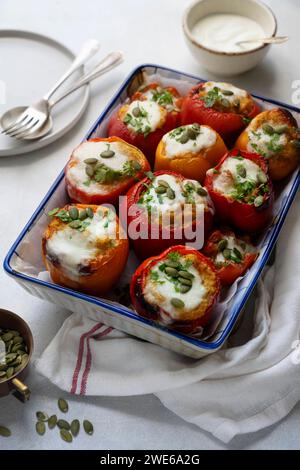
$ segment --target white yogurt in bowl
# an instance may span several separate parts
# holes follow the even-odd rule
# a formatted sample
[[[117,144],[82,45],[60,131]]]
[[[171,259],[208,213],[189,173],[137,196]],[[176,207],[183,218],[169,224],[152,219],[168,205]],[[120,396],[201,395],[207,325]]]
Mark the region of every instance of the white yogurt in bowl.
[[[221,14],[213,14],[203,17],[196,23],[191,32],[197,41],[207,48],[222,52],[240,52],[254,49],[262,45],[262,41],[258,41],[251,43],[237,44],[239,41],[252,40],[266,37],[264,31],[260,24],[252,19],[247,17],[235,14],[219,13]]]

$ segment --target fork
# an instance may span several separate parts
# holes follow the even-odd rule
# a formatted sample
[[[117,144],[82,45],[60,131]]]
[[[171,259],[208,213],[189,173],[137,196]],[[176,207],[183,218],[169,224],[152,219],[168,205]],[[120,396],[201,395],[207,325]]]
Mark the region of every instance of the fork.
[[[89,39],[83,46],[70,67],[47,93],[43,97],[41,100],[25,109],[12,125],[2,130],[2,133],[6,134],[12,137],[16,137],[19,135],[34,129],[34,132],[44,124],[48,117],[48,102],[57,89],[77,70],[99,50],[100,46],[99,42],[94,39]]]

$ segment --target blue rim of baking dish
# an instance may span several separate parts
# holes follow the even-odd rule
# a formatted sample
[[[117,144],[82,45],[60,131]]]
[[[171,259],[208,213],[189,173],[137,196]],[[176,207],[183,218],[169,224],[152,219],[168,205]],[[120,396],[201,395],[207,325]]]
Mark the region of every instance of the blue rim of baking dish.
[[[44,208],[64,177],[64,170],[62,170],[13,244],[9,250],[4,260],[3,267],[6,273],[10,275],[39,286],[46,287],[58,292],[66,294],[70,296],[93,304],[124,316],[168,333],[184,342],[202,349],[211,350],[215,350],[221,347],[231,332],[256,283],[273,249],[289,209],[296,195],[300,182],[300,169],[296,177],[275,225],[272,228],[269,241],[253,277],[249,285],[241,290],[246,290],[232,307],[229,313],[230,317],[226,325],[217,340],[208,342],[182,334],[176,331],[166,328],[136,314],[128,309],[111,304],[99,299],[61,286],[37,279],[14,270],[10,265],[11,260],[15,253],[18,246]],[[114,106],[123,92],[137,74],[147,68],[153,68],[155,72],[158,70],[162,70],[197,80],[199,82],[206,81],[194,75],[185,73],[171,68],[150,63],[146,63],[137,66],[127,77],[102,112],[97,120],[90,129],[82,141],[88,139],[101,123],[107,114]],[[254,94],[252,94],[253,97],[284,108],[300,113],[300,108],[275,100]],[[238,290],[237,294],[242,292]]]

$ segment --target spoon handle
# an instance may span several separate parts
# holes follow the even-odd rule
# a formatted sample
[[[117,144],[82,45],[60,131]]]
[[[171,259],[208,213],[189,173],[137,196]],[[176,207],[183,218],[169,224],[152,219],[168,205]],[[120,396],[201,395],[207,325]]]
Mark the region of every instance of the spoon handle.
[[[107,55],[93,70],[89,72],[85,75],[76,83],[53,101],[49,103],[49,109],[53,108],[56,104],[69,95],[81,87],[89,83],[96,78],[97,78],[107,72],[119,65],[123,60],[123,54],[117,50],[116,52],[112,52]]]
[[[67,79],[71,75],[77,70],[93,56],[97,53],[101,45],[98,41],[94,39],[90,39],[85,43],[81,49],[73,62],[70,67],[55,84],[43,97],[44,100],[48,101],[54,93]]]
[[[275,37],[264,38],[260,38],[245,40],[237,41],[236,44],[241,44],[248,43],[259,42],[267,44],[278,44],[286,42],[289,39],[288,36],[273,36]]]

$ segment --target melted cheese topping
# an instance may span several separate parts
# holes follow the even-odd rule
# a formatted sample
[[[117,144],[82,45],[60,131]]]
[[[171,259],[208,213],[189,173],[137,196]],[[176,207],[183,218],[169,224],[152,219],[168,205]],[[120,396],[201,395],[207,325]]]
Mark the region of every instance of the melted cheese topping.
[[[206,293],[206,288],[204,287],[202,279],[199,272],[192,265],[187,269],[194,275],[192,287],[187,293],[181,293],[176,291],[174,282],[163,272],[159,270],[159,266],[164,262],[160,262],[155,266],[151,272],[156,273],[157,280],[151,279],[151,275],[149,275],[145,284],[144,295],[147,302],[152,305],[160,307],[166,311],[170,315],[173,320],[179,320],[182,316],[181,309],[176,308],[172,305],[171,300],[174,297],[183,301],[184,303],[184,310],[187,311],[196,309],[201,303]],[[179,261],[184,264],[184,257]]]
[[[177,212],[181,211],[184,204],[188,204],[189,202],[183,194],[186,186],[190,182],[196,189],[202,186],[195,180],[190,180],[186,179],[182,182],[172,175],[166,174],[162,174],[162,175],[155,177],[152,181],[148,190],[143,194],[141,204],[156,210],[161,214],[167,214],[171,212]],[[196,191],[192,191],[191,195],[194,203],[200,206],[207,207],[213,212],[213,207],[209,196],[200,196]],[[157,194],[155,190],[159,185],[162,180],[169,184],[169,187],[174,191],[175,195],[174,199],[170,199],[166,194]]]
[[[263,131],[262,127],[252,130],[250,125],[250,129],[247,131],[248,135],[248,140],[247,151],[251,152],[255,152],[260,154],[266,158],[268,158],[272,156],[278,152],[280,152],[281,148],[287,144],[287,138],[285,134],[269,134]],[[275,123],[273,127],[276,127]]]
[[[232,92],[233,94],[224,96],[230,103],[234,104],[237,100],[237,99],[246,98],[248,93],[244,90],[234,86],[234,85],[223,82],[219,82],[209,81],[211,82],[206,82],[204,86],[204,90],[208,93],[210,91],[215,87],[219,87],[221,94],[223,90],[227,90]]]
[[[220,169],[220,173],[214,178],[213,183],[214,190],[229,196],[234,190],[234,180],[238,180],[239,183],[242,183],[246,181],[252,181],[259,184],[259,174],[263,173],[259,166],[255,163],[250,160],[246,159],[241,159],[233,157],[228,157],[222,165]],[[246,172],[246,177],[239,176],[238,171],[239,165],[241,165],[245,168]],[[213,172],[215,170],[209,170],[209,172]]]
[[[169,132],[163,136],[163,141],[165,145],[165,155],[170,158],[172,158],[175,156],[181,155],[189,153],[199,153],[201,150],[212,147],[216,142],[217,139],[216,132],[208,127],[204,126],[200,126],[200,132],[197,136],[195,140],[190,139],[184,144],[180,143],[180,138],[181,134],[177,137],[174,133],[174,131]],[[190,128],[194,125],[183,126],[183,129]]]
[[[91,260],[95,258],[101,249],[101,245],[116,238],[116,217],[114,211],[109,211],[107,215],[103,216],[103,209],[98,209],[90,223],[84,231],[80,231],[72,228],[66,223],[48,239],[46,245],[46,251],[49,256],[59,261],[64,272],[72,279],[77,279],[80,274],[80,269],[88,264]]]
[[[90,180],[86,173],[86,165],[83,161],[88,158],[97,158],[99,162],[104,164],[111,169],[117,171],[122,171],[124,164],[129,160],[129,156],[124,151],[124,144],[117,142],[109,143],[109,149],[115,152],[114,156],[110,158],[102,158],[100,154],[104,151],[108,149],[108,143],[104,141],[92,142],[87,141],[81,144],[74,152],[72,158],[77,163],[68,168],[68,177],[73,184],[80,189],[85,191],[86,193],[91,194],[106,192],[102,185],[94,180]],[[84,184],[89,181],[88,185]]]
[[[139,131],[141,133],[147,133],[155,131],[161,124],[161,123],[164,118],[164,111],[162,107],[155,102],[147,100],[143,101],[135,100],[129,106],[126,114],[130,114],[133,118],[128,122],[126,123],[127,127],[135,132]],[[135,108],[139,108],[142,112],[143,115],[139,116],[136,119],[132,113]]]

